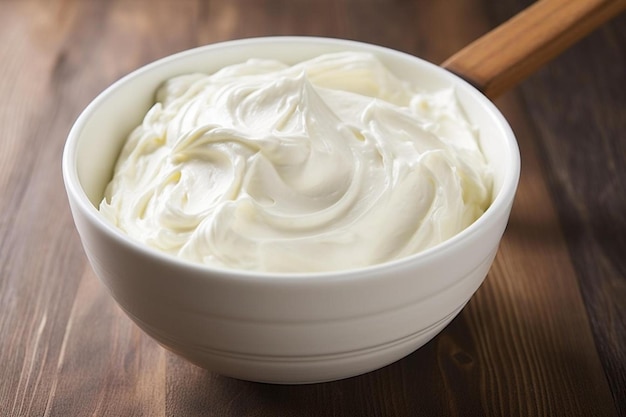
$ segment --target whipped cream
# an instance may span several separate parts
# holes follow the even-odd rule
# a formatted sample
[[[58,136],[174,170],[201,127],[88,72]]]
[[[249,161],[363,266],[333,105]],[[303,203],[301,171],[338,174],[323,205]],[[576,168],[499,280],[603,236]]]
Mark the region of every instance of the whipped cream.
[[[168,80],[157,92],[156,101],[140,125],[130,135],[120,155],[100,208],[104,216],[129,236],[152,247],[194,261],[220,267],[273,272],[312,272],[362,267],[405,257],[433,246],[457,234],[481,216],[491,202],[491,172],[477,142],[478,131],[467,121],[452,89],[428,93],[397,78],[371,54],[346,52],[325,55],[291,66],[276,61],[255,59],[225,68],[213,74],[188,74]]]

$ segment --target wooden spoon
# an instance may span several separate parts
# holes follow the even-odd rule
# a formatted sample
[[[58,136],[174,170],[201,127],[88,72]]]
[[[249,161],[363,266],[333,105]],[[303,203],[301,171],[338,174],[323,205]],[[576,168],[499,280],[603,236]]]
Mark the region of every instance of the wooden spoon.
[[[488,97],[493,99],[514,86],[547,62],[598,27],[626,9],[626,0],[540,0],[522,12],[459,51],[443,63],[442,67],[462,77],[480,90]]]

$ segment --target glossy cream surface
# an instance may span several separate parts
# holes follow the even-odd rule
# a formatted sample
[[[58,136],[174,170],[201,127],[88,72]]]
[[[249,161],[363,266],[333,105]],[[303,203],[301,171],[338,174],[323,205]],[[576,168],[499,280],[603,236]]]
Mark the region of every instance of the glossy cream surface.
[[[408,256],[435,245],[459,233],[479,217],[491,203],[492,175],[478,144],[478,132],[466,119],[452,89],[428,93],[395,77],[372,54],[347,52],[324,55],[292,66],[271,60],[254,59],[210,74],[189,74],[170,79],[157,91],[156,102],[125,143],[99,209],[116,226],[137,241],[185,259],[219,267],[272,272],[314,272],[362,267]]]

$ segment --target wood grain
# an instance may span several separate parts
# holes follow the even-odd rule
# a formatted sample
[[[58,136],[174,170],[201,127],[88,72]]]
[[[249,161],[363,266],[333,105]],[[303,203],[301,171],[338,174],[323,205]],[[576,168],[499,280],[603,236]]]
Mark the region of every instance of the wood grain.
[[[557,65],[548,66],[533,77],[520,90],[524,105],[537,132],[539,154],[543,165],[548,166],[547,179],[559,214],[560,222],[591,322],[594,335],[606,375],[622,414],[626,415],[626,291],[626,167],[626,105],[626,55],[623,50],[626,40],[626,16],[622,16],[583,41],[573,50],[564,53]],[[563,93],[548,97],[535,93],[551,87]],[[570,148],[570,138],[574,138],[574,148]]]
[[[161,348],[126,318],[94,275],[86,261],[67,206],[59,167],[65,136],[80,111],[101,90],[126,73],[154,59],[201,44],[249,36],[294,34],[342,37],[388,46],[439,62],[529,5],[530,0],[459,0],[425,2],[384,0],[89,0],[0,0],[0,123],[1,129],[0,177],[0,416],[510,416],[626,416],[626,356],[626,293],[625,140],[626,78],[626,21],[621,17],[593,34],[496,102],[515,130],[522,153],[522,177],[511,220],[494,265],[482,287],[459,316],[433,341],[404,359],[375,372],[337,382],[300,386],[273,386],[225,378],[195,367]]]

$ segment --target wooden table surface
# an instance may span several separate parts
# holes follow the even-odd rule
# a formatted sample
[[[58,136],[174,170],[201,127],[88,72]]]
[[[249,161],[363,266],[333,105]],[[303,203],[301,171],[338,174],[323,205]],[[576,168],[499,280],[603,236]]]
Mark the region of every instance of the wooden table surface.
[[[522,152],[522,178],[509,224],[495,262],[484,284],[458,317],[435,339],[408,357],[378,371],[337,382],[300,386],[278,386],[228,379],[200,369],[166,351],[144,334],[121,312],[88,266],[70,215],[61,176],[60,161],[66,135],[81,110],[99,92],[119,77],[157,58],[195,46],[241,37],[290,34],[342,37],[385,45],[438,63],[480,35],[522,10],[528,0],[211,0],[0,0],[0,416],[478,416],[626,416],[626,71],[626,15],[612,20],[495,102],[515,130]]]

